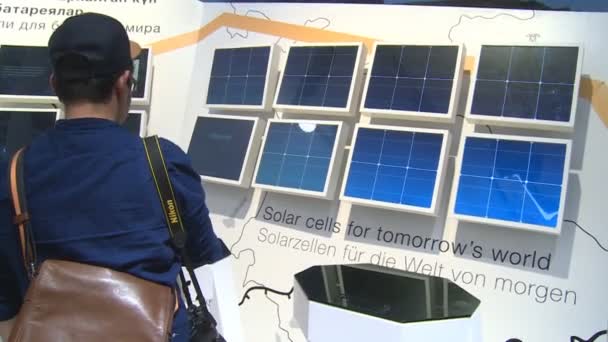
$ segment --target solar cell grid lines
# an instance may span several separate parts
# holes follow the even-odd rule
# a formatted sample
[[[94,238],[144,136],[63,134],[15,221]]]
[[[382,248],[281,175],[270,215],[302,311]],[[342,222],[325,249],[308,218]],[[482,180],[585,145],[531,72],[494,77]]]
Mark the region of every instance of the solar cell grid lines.
[[[0,99],[10,103],[45,104],[54,104],[59,102],[49,83],[49,78],[52,72],[47,46],[36,46],[2,45],[0,49]],[[132,105],[149,105],[151,91],[152,73],[152,50],[144,48],[139,56],[134,61],[134,72],[133,76],[135,80],[132,98]]]
[[[315,197],[328,197],[329,185],[332,175],[332,166],[336,158],[336,153],[340,140],[342,124],[338,122],[331,122],[286,120],[271,120],[269,123],[256,174],[255,185],[272,190],[308,195]]]
[[[354,103],[353,99],[356,95],[354,90],[362,69],[361,65],[363,46],[359,44],[343,45],[316,45],[294,46],[290,47],[285,65],[275,100],[275,108],[284,111],[294,111],[303,110],[307,112],[328,113],[350,113]]]
[[[469,119],[486,120],[506,125],[531,124],[541,128],[571,128],[574,123],[581,65],[581,48],[576,46],[494,46],[484,45],[482,47],[474,82],[472,82],[472,95],[469,104]]]
[[[261,109],[265,108],[268,89],[268,83],[272,81],[270,75],[273,62],[273,48],[269,46],[225,48],[215,50],[214,55],[206,103],[210,107],[231,107]]]
[[[570,155],[570,142],[566,140],[482,135],[476,134],[465,138],[454,206],[454,214],[467,218],[519,228],[527,228],[554,233],[560,232]]]
[[[0,96],[5,97],[35,97],[39,99],[52,99],[54,95],[48,81],[51,74],[51,67],[47,47],[39,46],[26,46],[4,45],[0,47]]]
[[[448,121],[453,119],[458,100],[458,92],[460,85],[463,67],[462,63],[463,47],[459,45],[406,45],[378,43],[375,47],[371,69],[367,78],[361,107],[361,111],[379,115],[388,115],[413,119],[439,121]]]
[[[432,215],[436,214],[436,206],[440,185],[443,175],[445,163],[445,156],[449,142],[449,132],[442,130],[438,130],[369,125],[358,125],[355,136],[342,191],[342,199],[348,200],[360,204],[391,209],[415,212]]]

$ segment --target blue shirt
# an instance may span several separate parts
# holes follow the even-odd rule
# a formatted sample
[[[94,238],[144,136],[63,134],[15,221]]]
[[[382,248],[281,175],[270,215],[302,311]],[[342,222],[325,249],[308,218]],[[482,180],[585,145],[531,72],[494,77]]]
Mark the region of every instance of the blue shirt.
[[[107,267],[158,283],[174,287],[181,265],[170,243],[170,235],[150,171],[141,139],[112,121],[88,118],[58,121],[55,128],[34,140],[27,149],[24,162],[28,207],[40,262],[49,258],[74,261]],[[224,256],[223,245],[213,231],[199,175],[194,171],[186,154],[179,147],[161,138],[161,146],[188,236],[187,250],[194,263],[198,265],[216,262]],[[28,283],[22,260],[15,226],[11,224],[13,213],[9,195],[7,177],[8,167],[6,159],[0,161],[0,321],[14,317],[20,308]],[[175,341],[187,341],[188,323],[182,301],[174,322]]]

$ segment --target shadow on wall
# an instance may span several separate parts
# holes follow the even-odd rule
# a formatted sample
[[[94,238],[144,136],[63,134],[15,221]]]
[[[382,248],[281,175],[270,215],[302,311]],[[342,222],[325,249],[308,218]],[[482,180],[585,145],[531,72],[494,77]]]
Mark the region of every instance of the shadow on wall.
[[[589,121],[591,113],[591,103],[587,100],[579,98],[577,108],[574,131],[572,137],[573,141],[572,146],[571,169],[576,170],[582,170],[588,130]],[[569,217],[576,217],[574,216],[566,216]]]
[[[206,194],[206,199],[207,205],[211,213],[219,215],[224,217],[223,222],[227,229],[231,229],[235,228],[235,219],[244,219],[250,209],[253,193],[253,189],[247,189],[231,186],[213,183],[205,182],[204,187]]]
[[[433,248],[432,240],[442,240],[446,223],[446,217],[449,200],[449,189],[451,189],[454,170],[454,158],[449,158],[447,164],[438,210],[439,216],[428,216],[417,214],[353,205],[348,223],[354,222],[350,234],[345,234],[345,240],[376,245],[439,255],[439,248]],[[355,226],[362,227],[355,230]],[[428,239],[428,243],[423,243]]]
[[[459,101],[456,114],[454,129],[449,131],[452,135],[452,145],[449,153],[452,156],[456,156],[458,153],[459,145],[462,135],[463,127],[465,120],[464,116],[466,112],[467,102],[469,94],[471,78],[470,72],[464,72],[463,75]]]
[[[456,238],[456,243],[466,244],[483,247],[481,253],[474,253],[474,249],[469,249],[463,254],[457,253],[455,256],[496,265],[534,272],[568,279],[576,227],[568,223],[563,223],[561,234],[556,236],[535,232],[476,223],[460,221]],[[580,200],[581,192],[579,179],[577,175],[571,175],[569,179],[568,190],[566,199],[565,218],[572,217],[578,217],[578,204]]]
[[[337,230],[335,225],[341,225],[336,220],[339,204],[337,200],[332,201],[284,194],[268,192],[267,198],[260,211],[257,221],[262,223],[266,223],[281,227],[324,237],[330,237]],[[344,227],[338,226],[339,230],[344,229]]]

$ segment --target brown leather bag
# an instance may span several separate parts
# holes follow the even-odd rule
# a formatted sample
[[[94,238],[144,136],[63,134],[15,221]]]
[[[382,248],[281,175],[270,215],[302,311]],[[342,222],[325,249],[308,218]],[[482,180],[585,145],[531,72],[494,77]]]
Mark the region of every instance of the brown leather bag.
[[[23,148],[12,158],[9,175],[12,199],[16,215],[14,221],[18,228],[23,259],[30,279],[30,284],[10,336],[8,342],[63,342],[82,341],[93,342],[122,341],[151,342],[168,341],[171,335],[173,319],[176,308],[176,296],[172,288],[137,278],[128,274],[102,267],[73,262],[57,260],[46,260],[38,267],[36,260],[36,250],[31,229],[24,188],[23,171]]]

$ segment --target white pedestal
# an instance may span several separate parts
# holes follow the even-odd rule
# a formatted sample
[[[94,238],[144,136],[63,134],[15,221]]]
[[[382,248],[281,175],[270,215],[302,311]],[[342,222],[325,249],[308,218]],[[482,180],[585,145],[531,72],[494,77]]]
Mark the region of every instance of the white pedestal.
[[[417,292],[415,287],[404,287],[402,293],[395,292],[396,286],[405,284],[397,278],[384,289],[388,278],[379,278],[380,272],[386,271],[364,267],[353,268],[363,276],[358,283],[345,283],[339,266],[317,266],[304,271],[296,276],[293,298],[294,308],[294,317],[309,342],[333,342],[338,341],[361,342],[377,341],[390,342],[430,342],[439,341],[462,342],[481,342],[481,329],[480,304],[477,299],[447,280],[441,278],[387,271],[402,279],[412,279],[412,282],[421,282]],[[448,286],[456,297],[448,301]],[[370,285],[370,279],[379,281],[377,288]],[[441,287],[434,287],[435,291],[428,291],[431,283]],[[435,303],[432,310],[430,304],[422,305],[426,297],[427,303]],[[464,310],[458,310],[458,305],[466,304]],[[338,270],[337,276],[331,276],[332,270]],[[426,287],[426,291],[421,291],[423,283]],[[348,289],[353,292],[350,298]],[[389,288],[394,292],[387,292]],[[322,267],[321,271],[315,270]]]
[[[227,341],[232,342],[245,342],[241,321],[240,312],[238,305],[239,300],[236,289],[234,285],[232,263],[232,258],[228,257],[212,265],[207,265],[194,270],[210,311],[218,323],[218,330]],[[189,288],[192,299],[195,299],[196,295],[192,286]],[[184,268],[184,273],[187,279],[189,278],[186,270]]]

